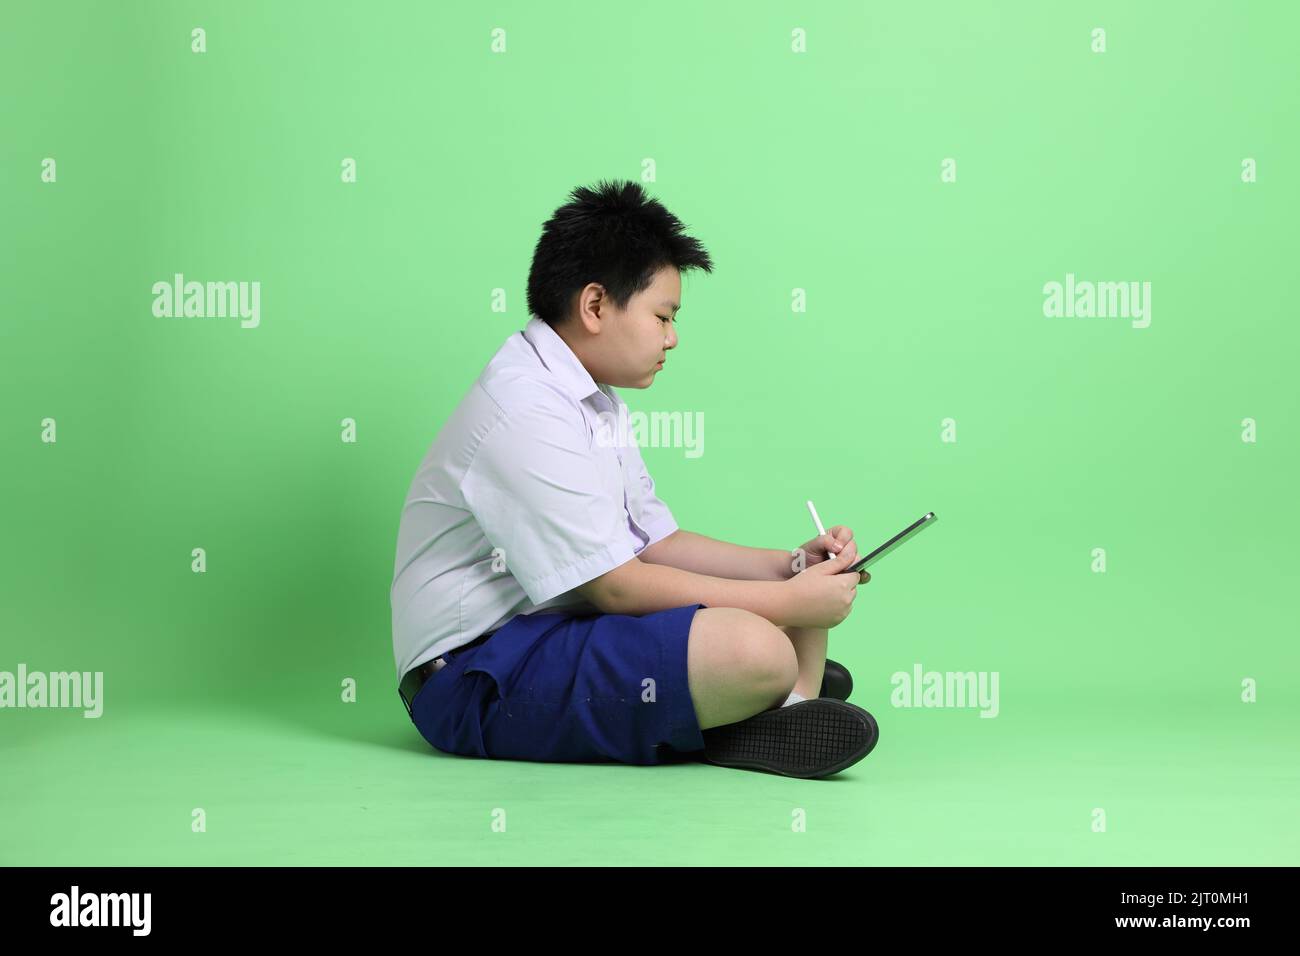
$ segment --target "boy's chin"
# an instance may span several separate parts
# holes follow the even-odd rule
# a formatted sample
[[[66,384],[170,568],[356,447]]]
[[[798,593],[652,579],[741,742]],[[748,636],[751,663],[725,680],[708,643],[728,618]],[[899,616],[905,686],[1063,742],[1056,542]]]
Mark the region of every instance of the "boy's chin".
[[[607,383],[617,388],[638,389],[645,389],[649,387],[654,383],[657,376],[657,370],[653,370],[637,379],[628,378],[621,380]]]

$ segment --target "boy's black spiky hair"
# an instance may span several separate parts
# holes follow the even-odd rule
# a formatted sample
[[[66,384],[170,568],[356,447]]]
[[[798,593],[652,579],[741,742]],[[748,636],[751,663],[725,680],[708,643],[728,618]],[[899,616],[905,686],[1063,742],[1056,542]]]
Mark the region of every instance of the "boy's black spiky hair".
[[[582,186],[573,189],[566,204],[558,208],[547,222],[535,247],[527,285],[528,311],[554,327],[569,315],[575,295],[591,281],[602,284],[615,307],[625,309],[632,296],[648,287],[659,269],[671,265],[682,271],[697,268],[712,273],[713,262],[699,241],[684,234],[682,222],[656,200],[649,198],[639,184],[629,180],[601,181],[593,188]]]

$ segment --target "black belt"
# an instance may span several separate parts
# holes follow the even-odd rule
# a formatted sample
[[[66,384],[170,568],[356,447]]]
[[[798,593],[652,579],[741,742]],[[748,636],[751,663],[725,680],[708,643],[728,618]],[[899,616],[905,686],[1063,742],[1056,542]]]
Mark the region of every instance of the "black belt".
[[[496,631],[491,631],[475,639],[448,652],[442,656],[429,660],[409,670],[400,681],[398,691],[409,716],[411,716],[411,705],[416,695],[428,678],[445,666],[455,654],[484,643]]]

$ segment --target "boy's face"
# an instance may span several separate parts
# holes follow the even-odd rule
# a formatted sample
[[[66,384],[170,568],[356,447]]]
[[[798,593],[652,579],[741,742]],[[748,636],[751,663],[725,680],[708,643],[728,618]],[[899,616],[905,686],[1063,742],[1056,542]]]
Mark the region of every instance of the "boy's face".
[[[616,310],[598,283],[590,283],[579,293],[577,301],[577,322],[572,319],[555,328],[596,381],[622,388],[647,388],[660,370],[659,363],[678,342],[673,320],[681,295],[680,271],[671,265],[658,271],[650,285],[632,298],[624,310]]]

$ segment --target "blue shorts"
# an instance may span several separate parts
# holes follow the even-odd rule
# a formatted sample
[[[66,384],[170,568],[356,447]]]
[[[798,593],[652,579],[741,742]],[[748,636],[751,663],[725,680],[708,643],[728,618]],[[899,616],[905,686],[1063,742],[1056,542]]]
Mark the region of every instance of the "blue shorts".
[[[654,764],[672,760],[672,754],[703,750],[704,742],[688,687],[687,648],[693,615],[703,604],[692,604],[639,616],[612,614],[577,616],[568,611],[516,615],[481,645],[444,655],[449,662],[423,684],[412,702],[411,718],[425,740],[438,750],[461,755],[537,761],[583,762],[612,761],[633,764]]]

